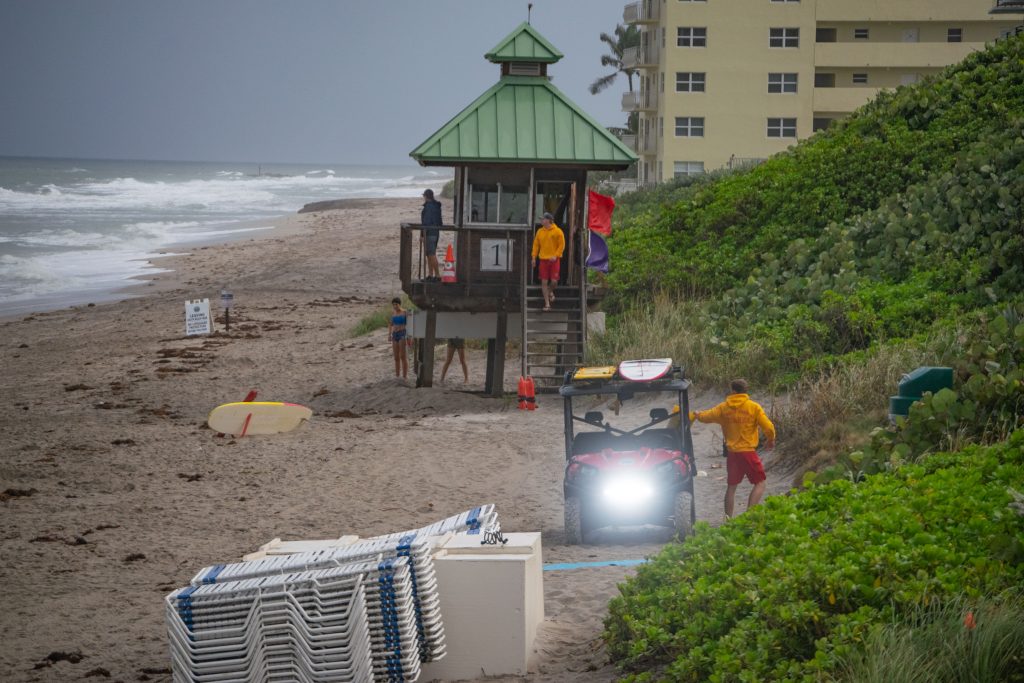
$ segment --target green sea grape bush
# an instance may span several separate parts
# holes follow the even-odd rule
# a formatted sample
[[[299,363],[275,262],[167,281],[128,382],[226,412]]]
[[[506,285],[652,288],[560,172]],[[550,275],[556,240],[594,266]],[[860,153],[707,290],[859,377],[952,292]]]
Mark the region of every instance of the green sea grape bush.
[[[817,253],[813,244],[822,230],[876,208],[914,185],[953,169],[959,158],[958,152],[1019,123],[1024,109],[1024,36],[1001,41],[917,85],[886,91],[846,119],[753,169],[721,175],[707,182],[694,182],[686,187],[635,193],[625,205],[626,214],[610,243],[613,270],[609,280],[620,296],[642,295],[656,285],[669,288],[684,287],[710,293],[741,285],[765,257],[782,253],[800,239],[809,257]],[[897,249],[899,234],[880,246],[888,250]],[[615,263],[629,263],[629,267],[614,268]]]
[[[682,543],[670,544],[625,583],[609,608],[604,635],[610,656],[622,667],[628,681],[819,681],[837,673],[842,663],[863,645],[877,625],[903,619],[921,607],[962,594],[973,599],[1019,586],[1024,578],[1024,517],[1015,509],[1013,491],[1024,485],[1024,430],[1018,430],[1003,444],[967,447],[961,452],[935,454],[892,472],[869,477],[857,485],[844,479],[787,496],[776,496],[717,529],[700,523],[694,536]]]
[[[841,354],[869,346],[873,341],[905,336],[940,316],[989,304],[990,297],[1004,299],[1024,291],[1024,145],[1024,120],[963,152],[954,167],[844,224],[830,224],[814,241],[796,240],[781,254],[765,256],[763,265],[753,270],[744,283],[727,291],[712,302],[708,312],[722,335],[732,338],[754,328],[762,335],[779,334],[782,346],[795,346],[808,356],[826,353]]]

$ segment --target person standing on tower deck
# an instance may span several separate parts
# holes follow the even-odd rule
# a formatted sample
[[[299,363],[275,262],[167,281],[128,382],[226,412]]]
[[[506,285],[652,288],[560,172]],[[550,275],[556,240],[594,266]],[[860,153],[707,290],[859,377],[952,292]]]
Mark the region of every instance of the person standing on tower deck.
[[[542,216],[541,226],[534,238],[532,250],[533,265],[538,268],[544,302],[543,311],[550,311],[555,297],[555,288],[559,280],[560,262],[565,246],[565,240],[563,232],[553,221],[553,214],[546,212]]]
[[[727,486],[724,502],[726,518],[733,517],[736,489],[746,475],[753,486],[748,499],[747,510],[761,502],[766,486],[766,476],[763,465],[756,451],[759,440],[758,429],[766,436],[766,447],[770,450],[775,447],[776,430],[761,406],[750,399],[748,383],[743,379],[736,379],[731,382],[732,393],[724,401],[710,410],[690,412],[689,417],[691,422],[695,419],[705,423],[716,423],[721,426],[727,451]]]
[[[433,226],[439,226],[443,224],[441,203],[435,200],[433,191],[427,188],[423,193],[424,203],[421,212],[421,225],[423,229],[420,235],[428,271],[423,281],[440,281],[440,270],[436,253],[440,234],[440,230]]]

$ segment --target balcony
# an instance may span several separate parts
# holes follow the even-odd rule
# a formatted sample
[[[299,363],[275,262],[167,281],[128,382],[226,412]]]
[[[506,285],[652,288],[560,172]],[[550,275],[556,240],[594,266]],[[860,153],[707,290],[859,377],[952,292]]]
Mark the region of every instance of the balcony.
[[[624,93],[622,99],[622,110],[628,112],[651,111],[656,111],[658,107],[658,98],[656,92],[648,91],[644,92],[636,91]]]
[[[657,68],[659,63],[659,51],[656,43],[649,43],[645,45],[630,47],[623,50],[623,55],[622,60],[624,68],[638,68],[642,69],[653,68]]]
[[[940,68],[961,61],[973,52],[984,49],[984,43],[977,42],[949,43],[931,42],[933,43],[816,43],[815,48],[815,65],[820,68],[837,67],[927,68]]]
[[[636,134],[624,134],[620,136],[620,141],[626,146],[633,151],[637,151],[637,138]]]
[[[846,87],[836,88],[815,88],[813,92],[813,109],[816,114],[820,112],[837,113],[850,113],[878,95],[882,89],[867,87]]]
[[[653,155],[657,154],[657,140],[656,135],[651,134],[637,136],[637,146],[635,150],[638,154],[645,155]]]
[[[659,0],[642,0],[625,5],[623,15],[624,24],[657,24],[660,19],[660,4]]]

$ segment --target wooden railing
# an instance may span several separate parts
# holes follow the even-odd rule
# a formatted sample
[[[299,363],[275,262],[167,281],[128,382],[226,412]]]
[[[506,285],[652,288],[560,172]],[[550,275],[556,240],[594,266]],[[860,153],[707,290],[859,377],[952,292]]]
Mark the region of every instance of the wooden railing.
[[[468,227],[449,225],[437,226],[440,236],[436,253],[442,273],[448,244],[453,246],[456,282],[452,284],[425,280],[428,271],[420,237],[425,229],[422,225],[401,223],[399,274],[403,290],[416,300],[416,296],[427,296],[433,301],[463,299],[476,299],[475,303],[467,301],[469,308],[479,307],[482,299],[501,299],[507,303],[520,302],[523,288],[530,275],[529,240],[532,232],[528,225],[475,225]]]

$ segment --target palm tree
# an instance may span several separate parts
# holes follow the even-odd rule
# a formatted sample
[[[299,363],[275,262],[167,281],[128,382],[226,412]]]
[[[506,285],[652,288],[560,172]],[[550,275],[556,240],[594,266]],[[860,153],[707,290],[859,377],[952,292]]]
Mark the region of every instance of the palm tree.
[[[635,73],[634,69],[626,68],[623,63],[623,54],[627,48],[639,46],[640,40],[640,32],[634,25],[626,27],[620,24],[614,29],[614,38],[606,33],[600,33],[600,40],[608,45],[610,53],[601,56],[601,66],[613,66],[616,70],[612,73],[597,79],[589,87],[590,94],[597,94],[611,86],[621,72],[626,75],[628,82],[629,91],[633,92],[632,78]]]

